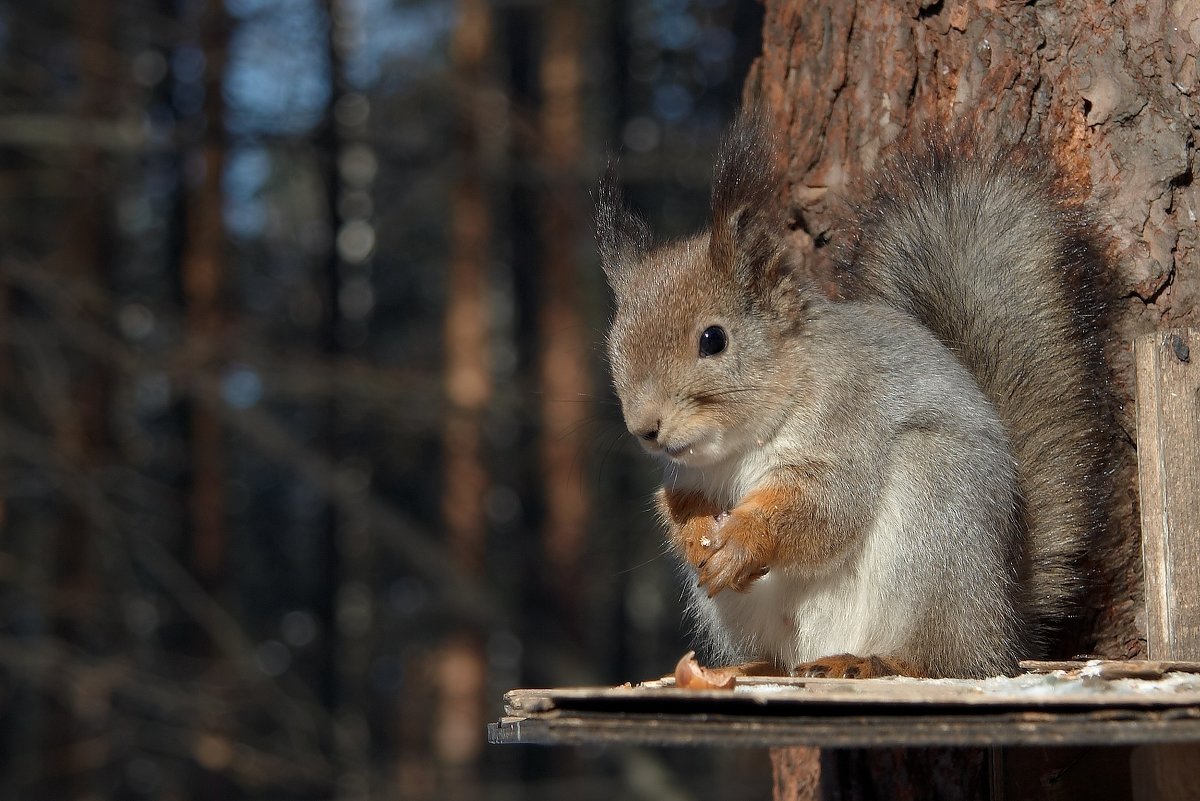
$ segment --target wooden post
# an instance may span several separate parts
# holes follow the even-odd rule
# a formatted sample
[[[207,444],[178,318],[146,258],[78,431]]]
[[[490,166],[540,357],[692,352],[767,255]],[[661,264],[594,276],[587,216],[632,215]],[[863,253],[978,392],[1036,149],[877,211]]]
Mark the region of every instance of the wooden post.
[[[1200,330],[1165,330],[1141,337],[1135,343],[1137,394],[1137,433],[1143,553],[1146,586],[1147,644],[1149,659],[1200,660],[1200,394]]]
[[[1137,399],[1137,435],[1143,554],[1146,587],[1147,651],[1150,659],[1200,660],[1200,330],[1161,330],[1138,338],[1134,345]],[[1135,799],[1200,799],[1200,745],[1148,746],[1135,749],[1132,759]]]
[[[819,748],[803,746],[771,748],[770,752],[774,788],[773,801],[816,801],[820,798],[821,770],[821,752]]]

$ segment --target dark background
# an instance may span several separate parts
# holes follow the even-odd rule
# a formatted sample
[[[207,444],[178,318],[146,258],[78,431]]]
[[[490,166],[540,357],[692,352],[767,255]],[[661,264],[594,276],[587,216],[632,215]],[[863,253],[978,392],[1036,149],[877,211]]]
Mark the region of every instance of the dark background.
[[[619,151],[630,197],[663,236],[702,225],[711,155],[760,44],[761,6],[732,0],[54,0],[7,0],[0,10],[0,798],[52,799],[503,798],[749,798],[769,793],[766,756],[752,753],[486,747],[483,733],[509,687],[636,680],[666,673],[689,644],[674,566],[648,508],[654,468],[625,434],[602,360],[608,300],[592,242],[589,193],[609,151]]]

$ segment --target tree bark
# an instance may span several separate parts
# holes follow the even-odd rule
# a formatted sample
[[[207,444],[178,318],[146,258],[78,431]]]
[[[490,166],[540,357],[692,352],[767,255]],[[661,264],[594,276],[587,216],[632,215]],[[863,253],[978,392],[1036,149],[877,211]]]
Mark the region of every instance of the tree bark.
[[[984,133],[1005,141],[1033,134],[1048,140],[1069,176],[1084,187],[1112,233],[1114,270],[1107,290],[1114,303],[1108,352],[1119,409],[1120,434],[1110,528],[1096,540],[1084,569],[1092,583],[1077,641],[1066,645],[1116,658],[1142,655],[1145,636],[1136,618],[1142,606],[1142,577],[1138,535],[1130,343],[1137,334],[1169,325],[1194,325],[1200,314],[1200,269],[1197,265],[1197,219],[1200,191],[1192,179],[1200,114],[1197,51],[1200,40],[1200,5],[1184,3],[1087,0],[1064,3],[927,2],[898,4],[882,0],[767,0],[763,54],[753,68],[746,89],[747,101],[764,105],[786,143],[788,197],[795,242],[814,276],[830,280],[831,251],[842,235],[836,226],[849,190],[909,131],[962,119],[974,120]]]
[[[766,0],[763,54],[753,67],[745,91],[746,103],[763,106],[785,144],[787,196],[794,241],[807,269],[818,281],[830,286],[832,254],[844,234],[837,227],[850,192],[905,134],[959,120],[972,120],[984,135],[1007,141],[1035,135],[1049,143],[1068,177],[1085,189],[1112,237],[1113,270],[1104,289],[1113,303],[1107,350],[1117,411],[1110,526],[1098,533],[1081,568],[1089,586],[1070,635],[1057,645],[1058,654],[1092,653],[1117,658],[1143,656],[1145,647],[1133,414],[1133,375],[1130,344],[1136,335],[1167,326],[1195,325],[1200,313],[1200,262],[1197,232],[1200,191],[1193,180],[1200,93],[1200,3],[1151,0],[1002,3],[989,0]],[[853,797],[873,797],[865,788]]]
[[[793,747],[773,748],[770,752],[774,785],[774,801],[814,801],[819,798],[821,783],[821,751],[818,747]]]

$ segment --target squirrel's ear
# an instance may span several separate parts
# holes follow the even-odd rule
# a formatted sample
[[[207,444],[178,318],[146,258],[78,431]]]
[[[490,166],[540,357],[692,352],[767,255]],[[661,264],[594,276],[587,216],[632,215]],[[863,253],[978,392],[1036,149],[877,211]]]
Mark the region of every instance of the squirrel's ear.
[[[712,189],[711,256],[719,264],[728,264],[742,278],[752,278],[741,273],[761,269],[779,248],[782,232],[782,217],[777,196],[781,181],[775,145],[759,112],[753,110],[742,112],[729,129],[718,152]]]
[[[647,224],[625,206],[617,175],[617,164],[615,159],[610,158],[599,185],[595,222],[597,240],[603,268],[611,286],[616,287],[622,273],[633,263],[641,259],[650,245],[651,235]]]

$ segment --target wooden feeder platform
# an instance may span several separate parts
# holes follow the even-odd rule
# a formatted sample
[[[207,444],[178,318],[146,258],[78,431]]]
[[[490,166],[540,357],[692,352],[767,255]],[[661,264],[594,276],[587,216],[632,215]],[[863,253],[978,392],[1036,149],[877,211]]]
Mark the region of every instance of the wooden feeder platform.
[[[852,679],[740,677],[732,690],[677,689],[672,678],[613,688],[517,689],[505,694],[505,717],[488,728],[491,743],[583,744],[596,743],[680,746],[770,747],[809,745],[828,747],[881,747],[1124,744],[1200,741],[1200,662],[1128,662],[1095,660],[1090,662],[1024,662],[1024,675],[981,680],[888,678]]]

